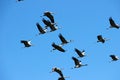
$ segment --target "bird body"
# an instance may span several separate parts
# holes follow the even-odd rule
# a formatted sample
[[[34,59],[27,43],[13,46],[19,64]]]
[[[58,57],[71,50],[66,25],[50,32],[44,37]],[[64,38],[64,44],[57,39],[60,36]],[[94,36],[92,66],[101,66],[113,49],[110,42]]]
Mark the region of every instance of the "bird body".
[[[58,29],[54,24],[55,23],[51,23],[49,20],[45,20],[44,17],[42,20],[43,22],[46,26],[47,29],[48,27],[52,30],[50,32],[54,31]]]
[[[46,30],[41,27],[39,23],[36,23],[36,25],[40,33],[38,34],[42,34],[46,33]]]
[[[46,16],[50,19],[53,24],[54,22],[54,18],[52,14],[52,12],[46,11],[45,13],[44,11],[44,16]]]
[[[65,51],[60,45],[56,45],[55,43],[52,43],[52,47],[54,47],[53,51],[54,50],[56,49],[62,52],[66,52]]]
[[[112,55],[109,56],[112,58],[112,61],[116,61],[119,60],[118,56]]]
[[[84,57],[85,55],[85,51],[83,51],[85,50],[81,51],[76,48],[74,49],[75,51],[79,56],[80,57]]]
[[[30,47],[32,45],[31,42],[32,41],[21,40],[21,44],[22,42],[25,46],[26,47]]]
[[[66,40],[61,33],[58,35],[62,43],[60,44],[62,45],[66,44],[70,42],[71,42],[71,40],[69,41]]]
[[[78,68],[82,66],[87,66],[87,64],[82,65],[84,64],[80,63],[82,62],[77,59],[78,58],[72,57],[73,60],[75,64],[75,67],[73,68]]]
[[[17,0],[17,2],[20,2],[25,0]]]
[[[120,27],[120,25],[117,25],[113,19],[112,18],[111,16],[109,19],[110,24],[110,28],[114,28],[119,29]]]
[[[57,72],[60,76],[60,78],[63,78],[64,77],[62,72],[59,68],[55,67],[53,69],[52,67],[52,72]]]
[[[63,77],[59,77],[58,80],[65,80],[65,78]]]
[[[105,39],[101,36],[103,35],[98,35],[97,37],[98,41],[96,42],[100,42],[105,43]]]

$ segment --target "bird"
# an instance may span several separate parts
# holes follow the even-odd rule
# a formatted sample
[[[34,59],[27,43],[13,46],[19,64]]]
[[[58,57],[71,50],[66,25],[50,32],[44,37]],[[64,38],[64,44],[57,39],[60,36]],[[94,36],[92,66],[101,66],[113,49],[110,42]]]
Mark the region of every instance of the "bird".
[[[58,36],[62,43],[60,44],[62,45],[66,44],[72,41],[73,40],[69,40],[69,41],[65,39],[61,33],[60,32]]]
[[[105,43],[105,38],[102,37],[102,35],[98,35],[97,37],[98,41],[96,42],[100,42]]]
[[[17,2],[20,2],[25,0],[17,0]]]
[[[64,78],[62,71],[58,68],[57,67],[53,67],[52,70],[52,72],[57,72],[60,76],[60,78]]]
[[[58,80],[65,80],[65,77],[59,77]]]
[[[74,48],[75,52],[77,53],[79,57],[84,57],[85,55],[85,50],[81,51],[76,48]]]
[[[30,39],[29,41],[25,40],[21,40],[21,43],[23,43],[25,47],[30,47],[32,45]]]
[[[46,26],[46,28],[51,25],[51,22],[50,21],[43,18],[42,17],[42,21]]]
[[[45,34],[47,32],[45,28],[44,30],[39,23],[36,23],[36,25],[40,33],[38,34]]]
[[[55,48],[52,50],[56,50],[56,49],[62,52],[66,52],[65,51],[60,45],[56,45],[53,41],[52,46],[53,47]]]
[[[54,31],[58,29],[58,26],[57,28],[53,22],[52,24],[49,20],[45,20],[44,17],[42,20],[45,25],[46,25],[46,30],[48,27],[52,30],[50,32]]]
[[[114,28],[119,29],[120,27],[120,25],[116,24],[114,20],[113,21],[112,17],[109,18],[110,28]]]
[[[72,57],[73,60],[75,64],[74,68],[80,68],[82,66],[87,66],[87,64],[82,64],[81,61],[74,57]],[[72,69],[73,69],[73,68],[72,67]]]
[[[114,55],[110,55],[110,56],[112,59],[112,61],[116,61],[119,60],[118,56]]]
[[[52,14],[54,13],[48,11],[44,12],[44,15],[42,16],[47,16],[53,24],[54,22],[54,18]]]

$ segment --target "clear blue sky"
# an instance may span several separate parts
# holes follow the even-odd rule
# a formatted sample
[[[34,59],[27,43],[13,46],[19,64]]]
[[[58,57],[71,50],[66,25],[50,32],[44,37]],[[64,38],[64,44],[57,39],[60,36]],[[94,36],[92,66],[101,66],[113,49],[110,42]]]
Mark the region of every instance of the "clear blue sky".
[[[120,36],[119,38],[120,30],[118,29],[113,29],[105,30],[110,26],[108,21],[109,17],[112,17],[116,23],[120,24],[120,0],[25,0],[22,2],[17,2],[14,0],[0,0],[0,34],[1,38],[0,40],[1,44],[0,49],[0,80],[57,80],[59,76],[57,73],[51,73],[50,75],[51,68],[55,66],[60,68],[64,68],[63,73],[66,76],[70,76],[70,78],[66,78],[66,80],[120,80],[120,61],[112,62],[114,63],[109,63],[110,59],[109,55],[114,54],[120,57]],[[41,20],[42,18],[40,17],[44,11],[49,11],[54,12],[55,21],[58,25],[58,27],[63,27],[57,31],[45,34],[46,35],[34,36],[39,33],[36,27],[36,22],[39,22],[44,28],[44,25]],[[85,49],[87,57],[82,58],[78,58],[84,63],[89,65],[86,67],[82,67],[78,69],[70,69],[75,66],[71,58],[73,56],[77,57],[77,55],[74,51],[74,48],[77,48],[81,50]],[[51,44],[54,42],[58,44],[60,43],[58,36],[60,32],[66,39],[70,40],[70,39],[75,41],[63,46],[63,48],[68,51],[64,53],[58,51],[50,52],[52,48]],[[20,40],[25,40],[32,40],[33,47],[27,48],[23,48],[24,45],[20,43]],[[111,39],[103,44],[96,42],[97,40],[96,36],[100,34],[104,36],[103,37]]]

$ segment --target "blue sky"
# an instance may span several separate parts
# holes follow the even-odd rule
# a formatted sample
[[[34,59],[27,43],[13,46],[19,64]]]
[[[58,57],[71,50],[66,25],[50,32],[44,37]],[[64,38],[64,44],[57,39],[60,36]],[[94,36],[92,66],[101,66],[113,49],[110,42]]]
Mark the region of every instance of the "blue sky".
[[[120,29],[112,29],[106,30],[110,25],[108,20],[110,16],[114,19],[117,24],[120,24],[120,1],[118,0],[62,0],[25,0],[22,2],[17,2],[14,0],[1,0],[0,3],[0,34],[1,38],[0,40],[1,44],[0,49],[0,80],[41,80],[39,79],[48,80],[57,80],[59,76],[57,73],[49,73],[54,66],[61,68],[65,68],[62,71],[65,76],[70,76],[70,78],[66,78],[66,80],[120,80],[120,61],[112,62],[114,63],[109,63],[110,59],[109,55],[114,54],[120,57],[120,37],[119,39]],[[39,33],[36,27],[36,23],[39,22],[44,28],[44,25],[41,20],[43,19],[40,16],[46,11],[50,11],[54,13],[55,22],[56,22],[58,26],[63,28],[58,30],[57,31],[38,36],[34,36]],[[74,48],[77,48],[81,50],[85,50],[87,56],[83,58],[78,58],[84,63],[89,65],[78,69],[71,69],[71,67],[74,67],[74,63],[71,58],[73,56],[77,57],[77,55],[74,51]],[[67,39],[70,40],[74,40],[74,41],[62,47],[67,51],[64,53],[58,51],[50,52],[52,48],[51,44],[54,42],[57,44],[61,43],[58,37],[59,32]],[[24,45],[20,43],[20,40],[31,40],[33,45],[32,47],[28,48],[24,48],[23,49]],[[111,40],[105,42],[104,44],[95,42],[97,41],[96,36],[100,34],[104,37]]]

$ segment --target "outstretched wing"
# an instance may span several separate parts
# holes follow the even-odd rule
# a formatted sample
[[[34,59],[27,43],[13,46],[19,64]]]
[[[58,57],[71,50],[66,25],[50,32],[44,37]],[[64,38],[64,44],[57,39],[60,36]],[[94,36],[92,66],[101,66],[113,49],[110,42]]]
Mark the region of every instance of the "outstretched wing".
[[[111,16],[109,19],[109,21],[111,26],[116,26],[116,24],[112,18]]]
[[[77,58],[73,57],[72,56],[73,62],[74,60],[75,65],[79,65],[79,60]]]
[[[63,37],[61,33],[60,32],[59,37],[63,44],[66,43],[68,43],[66,39]]]
[[[39,23],[36,23],[37,29],[38,27],[39,32],[43,34],[44,33],[46,33]]]

